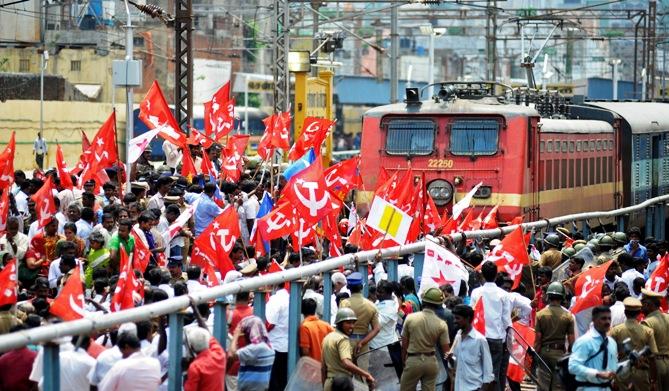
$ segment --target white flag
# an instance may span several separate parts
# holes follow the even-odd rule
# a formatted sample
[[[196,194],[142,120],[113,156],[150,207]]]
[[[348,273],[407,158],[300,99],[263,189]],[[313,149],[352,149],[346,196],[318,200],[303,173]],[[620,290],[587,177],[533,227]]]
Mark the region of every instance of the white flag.
[[[137,161],[151,141],[159,134],[164,127],[157,127],[142,134],[130,140],[129,139],[128,154],[128,162],[131,164]]]
[[[479,188],[482,184],[482,181],[471,190],[459,201],[453,206],[452,211],[452,218],[455,222],[464,210],[468,208],[474,195]]]
[[[168,227],[167,231],[162,233],[163,239],[165,244],[169,244],[186,224],[193,215],[195,209],[195,205],[191,205],[184,211],[180,213],[179,217]]]
[[[469,274],[459,257],[451,252],[435,243],[430,240],[426,240],[424,260],[420,288],[421,293],[432,287],[438,287],[445,284],[451,284],[456,295],[460,289],[461,280],[468,281]]]

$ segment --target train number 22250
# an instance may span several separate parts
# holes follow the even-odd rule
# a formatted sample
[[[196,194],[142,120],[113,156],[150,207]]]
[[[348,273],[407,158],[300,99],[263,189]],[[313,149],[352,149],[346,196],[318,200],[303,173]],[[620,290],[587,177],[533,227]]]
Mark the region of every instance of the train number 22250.
[[[429,159],[428,162],[428,168],[444,168],[448,169],[453,168],[454,165],[454,161],[450,159]]]

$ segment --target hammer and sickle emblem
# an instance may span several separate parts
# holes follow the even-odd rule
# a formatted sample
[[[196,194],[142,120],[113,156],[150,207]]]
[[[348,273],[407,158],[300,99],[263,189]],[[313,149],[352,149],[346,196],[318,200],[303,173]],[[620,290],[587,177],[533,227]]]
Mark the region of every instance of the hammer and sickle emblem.
[[[319,187],[317,182],[312,182],[302,181],[301,185],[308,190],[309,196],[307,199],[299,190],[297,184],[301,181],[297,181],[293,184],[293,188],[299,200],[305,207],[309,208],[309,213],[311,217],[315,217],[318,215],[318,211],[326,205],[329,197],[326,192],[320,200],[316,197],[316,190]]]
[[[216,231],[216,235],[219,237],[220,244],[223,249],[226,253],[231,250],[235,242],[234,236],[230,235],[230,231],[227,229],[220,229]],[[213,242],[213,238],[210,237],[212,248],[216,248]],[[227,237],[230,240],[226,240]]]
[[[276,219],[268,218],[267,222],[268,226],[268,231],[276,231],[281,229],[285,227],[290,227],[291,223],[282,212],[277,212],[276,216],[277,217]]]

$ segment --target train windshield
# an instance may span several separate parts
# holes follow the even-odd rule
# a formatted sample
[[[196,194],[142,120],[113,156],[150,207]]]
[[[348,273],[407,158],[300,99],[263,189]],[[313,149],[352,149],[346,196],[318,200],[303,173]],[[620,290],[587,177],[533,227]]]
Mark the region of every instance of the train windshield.
[[[457,120],[452,123],[451,128],[450,145],[451,153],[455,155],[465,155],[469,156],[476,155],[494,155],[497,151],[499,127],[499,122],[495,120]]]
[[[429,155],[433,153],[436,124],[431,120],[416,120],[396,119],[388,122],[386,145],[386,152],[390,155]]]

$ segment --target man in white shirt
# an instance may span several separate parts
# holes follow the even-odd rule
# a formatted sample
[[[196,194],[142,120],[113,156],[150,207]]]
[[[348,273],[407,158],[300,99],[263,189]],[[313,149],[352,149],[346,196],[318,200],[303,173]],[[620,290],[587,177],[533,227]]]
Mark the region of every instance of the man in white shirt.
[[[95,212],[91,208],[83,207],[81,214],[81,218],[75,222],[77,229],[77,236],[84,240],[86,244],[86,250],[89,246],[88,238],[96,222],[95,216]]]
[[[635,267],[635,260],[632,256],[627,253],[622,253],[618,256],[617,260],[623,270],[623,272],[621,276],[621,280],[624,281],[627,285],[630,293],[634,292],[634,285],[633,283],[636,278],[644,278],[644,275],[638,271]],[[639,258],[639,263],[644,263],[645,265],[645,260]]]
[[[495,390],[502,391],[506,388],[506,374],[509,358],[509,353],[506,347],[506,338],[507,328],[511,326],[511,304],[508,294],[494,283],[497,275],[497,265],[492,262],[484,262],[481,268],[481,272],[486,282],[483,286],[477,288],[472,291],[471,298],[472,307],[474,307],[478,301],[482,298],[485,317],[485,336],[487,340],[492,360],[496,383]]]
[[[147,205],[147,209],[158,209],[162,211],[164,207],[164,198],[169,191],[173,183],[173,179],[168,176],[161,176],[156,182],[156,186],[157,190],[156,194],[152,196],[149,200]]]
[[[616,325],[623,324],[626,320],[625,312],[625,308],[623,303],[624,299],[630,296],[630,292],[625,285],[619,284],[612,293],[615,295],[616,301],[610,308],[611,312],[611,327],[615,327]]]
[[[28,203],[29,193],[31,184],[29,180],[27,180],[20,185],[20,190],[14,197],[17,209],[23,216],[28,216],[29,212]]]
[[[315,300],[317,304],[316,314],[322,319],[324,318],[323,313],[323,306],[324,296],[318,291],[322,292],[322,278],[319,276],[311,276],[305,285],[305,292],[303,295],[303,299],[311,298]],[[330,320],[332,324],[335,320],[337,309],[337,305],[334,296],[331,296],[330,315]]]
[[[286,386],[288,378],[288,333],[289,311],[289,291],[282,286],[275,294],[271,296],[266,305],[266,321],[271,325],[268,327],[270,344],[275,351],[275,358],[270,377],[269,389],[283,390]]]
[[[454,357],[456,361],[456,369],[454,387],[455,390],[491,390],[490,384],[494,382],[493,365],[488,345],[484,336],[472,327],[474,312],[472,308],[463,304],[459,304],[453,309],[454,321],[458,325],[459,329],[452,346],[449,358]]]
[[[244,212],[246,219],[247,228],[248,232],[252,232],[253,223],[257,216],[259,209],[259,203],[257,195],[253,192],[256,190],[257,184],[255,181],[249,180],[245,180],[240,184],[240,188],[242,192],[242,196]]]
[[[525,325],[529,326],[532,313],[531,300],[523,295],[525,292],[525,286],[521,283],[518,288],[519,292],[511,292],[514,282],[507,274],[503,280],[502,289],[508,293],[512,313],[517,311],[519,321]]]
[[[86,336],[82,337],[74,336],[71,343],[67,342],[60,345],[59,361],[60,377],[60,390],[86,390],[90,389],[90,383],[88,379],[88,373],[96,365],[96,360],[89,355],[86,351],[90,343],[90,337]],[[29,378],[33,381],[38,383],[39,388],[42,389],[44,381],[43,376],[43,350],[40,350],[33,364],[33,368]],[[75,345],[79,342],[80,347],[75,348]],[[81,338],[80,342],[77,340]]]
[[[67,241],[61,244],[61,250],[60,257],[53,260],[49,266],[48,279],[50,288],[55,288],[59,285],[57,285],[59,277],[63,274],[60,269],[60,263],[61,257],[68,257],[75,258],[76,254],[76,245],[72,242]]]
[[[7,232],[0,238],[0,250],[9,253],[10,257],[20,261],[24,258],[29,246],[29,240],[27,236],[19,231],[19,222],[18,217],[12,216],[7,219],[6,228]]]
[[[189,265],[186,270],[186,272],[188,279],[186,282],[189,294],[205,289],[206,289],[206,286],[200,283],[201,274],[201,270],[199,266],[195,265]]]
[[[88,375],[91,385],[97,386],[116,363],[124,358],[118,344],[98,354],[95,366],[91,370]],[[131,334],[137,337],[137,326],[133,323],[123,323],[118,330],[117,335],[119,339],[125,334]]]
[[[127,333],[122,335],[118,338],[117,345],[122,354],[123,359],[115,363],[99,384],[98,391],[112,391],[137,390],[155,391],[161,383],[160,363],[157,359],[147,356],[142,352],[140,341],[136,335]]]
[[[378,320],[380,327],[380,332],[370,341],[370,349],[374,350],[379,349],[387,350],[399,379],[401,377],[403,365],[402,364],[401,345],[400,345],[396,327],[399,319],[398,313],[399,305],[397,301],[393,298],[392,286],[390,282],[383,280],[378,282],[376,290],[378,300],[375,304],[378,312]]]

